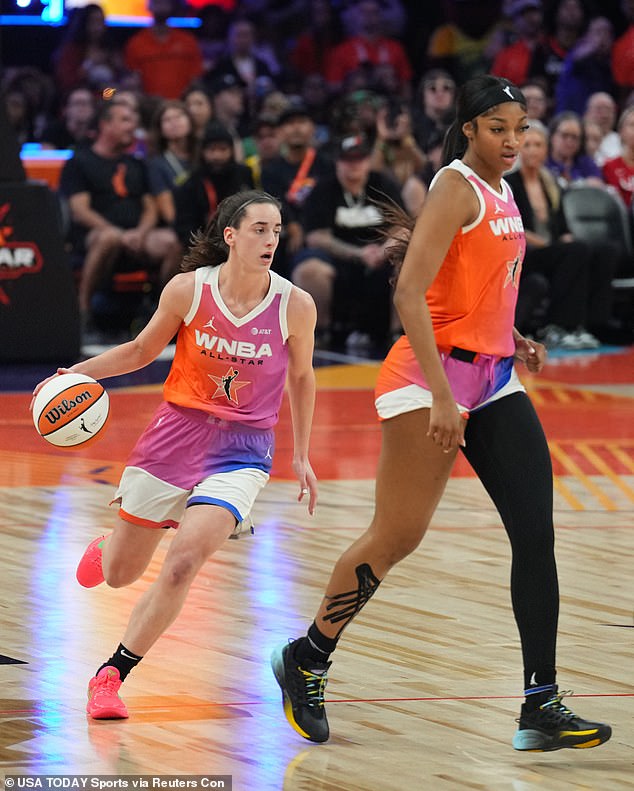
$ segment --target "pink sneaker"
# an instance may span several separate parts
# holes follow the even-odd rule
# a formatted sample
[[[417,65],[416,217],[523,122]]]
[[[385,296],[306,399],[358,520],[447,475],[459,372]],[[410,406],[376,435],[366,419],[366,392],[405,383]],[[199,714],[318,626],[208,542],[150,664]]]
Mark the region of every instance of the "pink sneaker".
[[[92,541],[88,546],[83,555],[78,565],[76,572],[77,581],[83,586],[89,588],[104,582],[104,577],[102,567],[102,545],[107,536],[100,536]]]
[[[98,674],[89,681],[88,690],[88,700],[86,708],[87,713],[94,719],[123,719],[129,716],[125,703],[121,699],[118,694],[121,683],[119,672],[117,668],[110,666],[106,666],[100,670]]]

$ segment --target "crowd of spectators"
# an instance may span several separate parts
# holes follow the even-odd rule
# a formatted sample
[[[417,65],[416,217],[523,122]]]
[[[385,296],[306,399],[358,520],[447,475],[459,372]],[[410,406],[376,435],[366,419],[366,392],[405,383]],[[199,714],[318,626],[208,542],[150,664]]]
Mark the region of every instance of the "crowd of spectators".
[[[531,164],[516,174],[515,188],[523,190],[530,231],[526,291],[530,295],[531,273],[541,278],[540,307],[522,298],[524,331],[537,333],[551,345],[594,346],[615,320],[610,311],[609,279],[634,275],[631,259],[621,250],[612,250],[608,259],[594,251],[556,253],[569,238],[561,220],[561,192],[582,181],[612,190],[630,211],[634,192],[634,0],[597,3],[581,0],[443,0],[422,25],[419,5],[398,0],[237,0],[232,12],[212,3],[199,10],[201,26],[187,30],[170,26],[168,18],[184,12],[176,0],[147,0],[152,24],[116,39],[97,2],[73,10],[47,69],[6,66],[0,88],[18,142],[75,150],[62,175],[59,192],[69,211],[68,245],[77,267],[83,327],[90,328],[94,291],[128,258],[159,270],[158,289],[171,274],[193,231],[205,224],[221,198],[240,189],[263,188],[283,201],[285,228],[273,268],[312,293],[318,306],[319,342],[386,348],[399,326],[390,311],[389,272],[382,247],[372,241],[383,220],[375,198],[387,196],[417,215],[440,163],[444,133],[452,120],[456,90],[465,79],[485,71],[506,77],[523,87],[533,131]],[[565,308],[569,282],[579,287],[581,260],[589,271],[602,267],[601,310]],[[561,271],[564,259],[575,263],[577,276]]]

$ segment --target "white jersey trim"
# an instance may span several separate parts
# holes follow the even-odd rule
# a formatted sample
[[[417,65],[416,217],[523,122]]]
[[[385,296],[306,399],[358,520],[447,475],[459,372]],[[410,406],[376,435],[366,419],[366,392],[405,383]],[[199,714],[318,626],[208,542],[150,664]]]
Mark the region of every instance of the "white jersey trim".
[[[236,317],[225,304],[220,293],[218,283],[220,271],[223,265],[221,265],[213,268],[209,281],[214,299],[222,314],[237,327],[240,327],[255,319],[261,313],[270,306],[278,290],[274,272],[269,271],[270,277],[270,283],[268,291],[263,300],[257,305],[247,314],[243,317]]]
[[[486,204],[481,190],[486,190],[497,200],[507,205],[513,198],[512,191],[504,179],[501,182],[502,191],[498,192],[477,174],[460,159],[455,159],[450,163],[439,171],[434,177],[430,185],[431,190],[436,180],[443,171],[447,169],[451,169],[460,173],[470,185],[477,196],[480,207],[479,213],[474,221],[468,225],[462,226],[461,230],[463,234],[467,233],[479,225],[484,217],[486,210]]]
[[[287,316],[288,305],[293,285],[291,282],[270,270],[271,279],[276,281],[276,290],[280,292],[281,296],[279,317],[280,323],[280,330],[283,343],[287,342],[289,334]]]
[[[434,184],[440,175],[446,170],[455,170],[461,174],[472,188],[478,200],[480,208],[477,216],[473,222],[468,225],[460,227],[463,234],[467,233],[479,225],[485,215],[486,205],[482,194],[473,182],[468,179],[468,175],[475,175],[472,170],[459,159],[455,159],[450,163],[436,173],[430,185],[430,189],[433,188]]]
[[[220,266],[213,267],[201,267],[195,270],[195,277],[194,292],[191,305],[183,320],[184,325],[189,325],[197,313],[201,301],[203,285],[208,284],[211,288],[214,300],[222,313],[228,319],[237,327],[247,323],[255,318],[269,306],[277,293],[281,294],[279,318],[282,339],[285,344],[289,336],[287,317],[288,304],[293,284],[273,271],[269,269],[270,281],[269,289],[263,301],[259,304],[243,318],[238,318],[232,314],[225,304],[219,292],[218,283]]]
[[[183,319],[183,323],[188,326],[197,313],[201,298],[203,284],[206,278],[208,267],[202,267],[195,270],[194,292],[189,310]]]

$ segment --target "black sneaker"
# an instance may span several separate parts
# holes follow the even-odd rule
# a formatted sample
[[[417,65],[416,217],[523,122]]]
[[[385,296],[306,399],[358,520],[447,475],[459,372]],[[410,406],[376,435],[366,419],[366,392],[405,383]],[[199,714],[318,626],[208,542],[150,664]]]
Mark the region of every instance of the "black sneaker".
[[[294,660],[292,650],[294,642],[279,645],[271,654],[271,664],[274,675],[282,691],[284,713],[291,727],[303,737],[314,742],[326,742],[329,736],[329,729],[324,702],[324,692],[327,681],[327,672],[331,663],[315,663],[308,669],[301,666]]]
[[[570,692],[558,693],[556,686],[552,696],[534,711],[527,711],[524,703],[518,723],[519,728],[514,735],[512,744],[515,750],[538,751],[550,751],[566,748],[575,748],[579,749],[596,747],[610,739],[612,731],[609,725],[585,720],[571,712],[562,702],[562,697]]]

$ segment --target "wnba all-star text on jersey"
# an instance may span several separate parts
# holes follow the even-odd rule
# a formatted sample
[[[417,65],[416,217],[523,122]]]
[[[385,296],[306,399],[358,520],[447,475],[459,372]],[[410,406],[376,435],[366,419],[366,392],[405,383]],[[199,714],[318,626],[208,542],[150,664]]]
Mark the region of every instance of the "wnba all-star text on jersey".
[[[520,239],[524,233],[524,228],[522,218],[518,216],[508,216],[489,220],[489,225],[495,236],[502,236],[502,241],[510,241]]]
[[[258,345],[249,341],[239,340],[230,340],[215,335],[211,336],[195,329],[195,340],[197,345],[201,350],[201,354],[221,360],[225,360],[233,362],[239,362],[250,365],[262,365],[264,358],[273,356],[270,344],[266,342]]]

